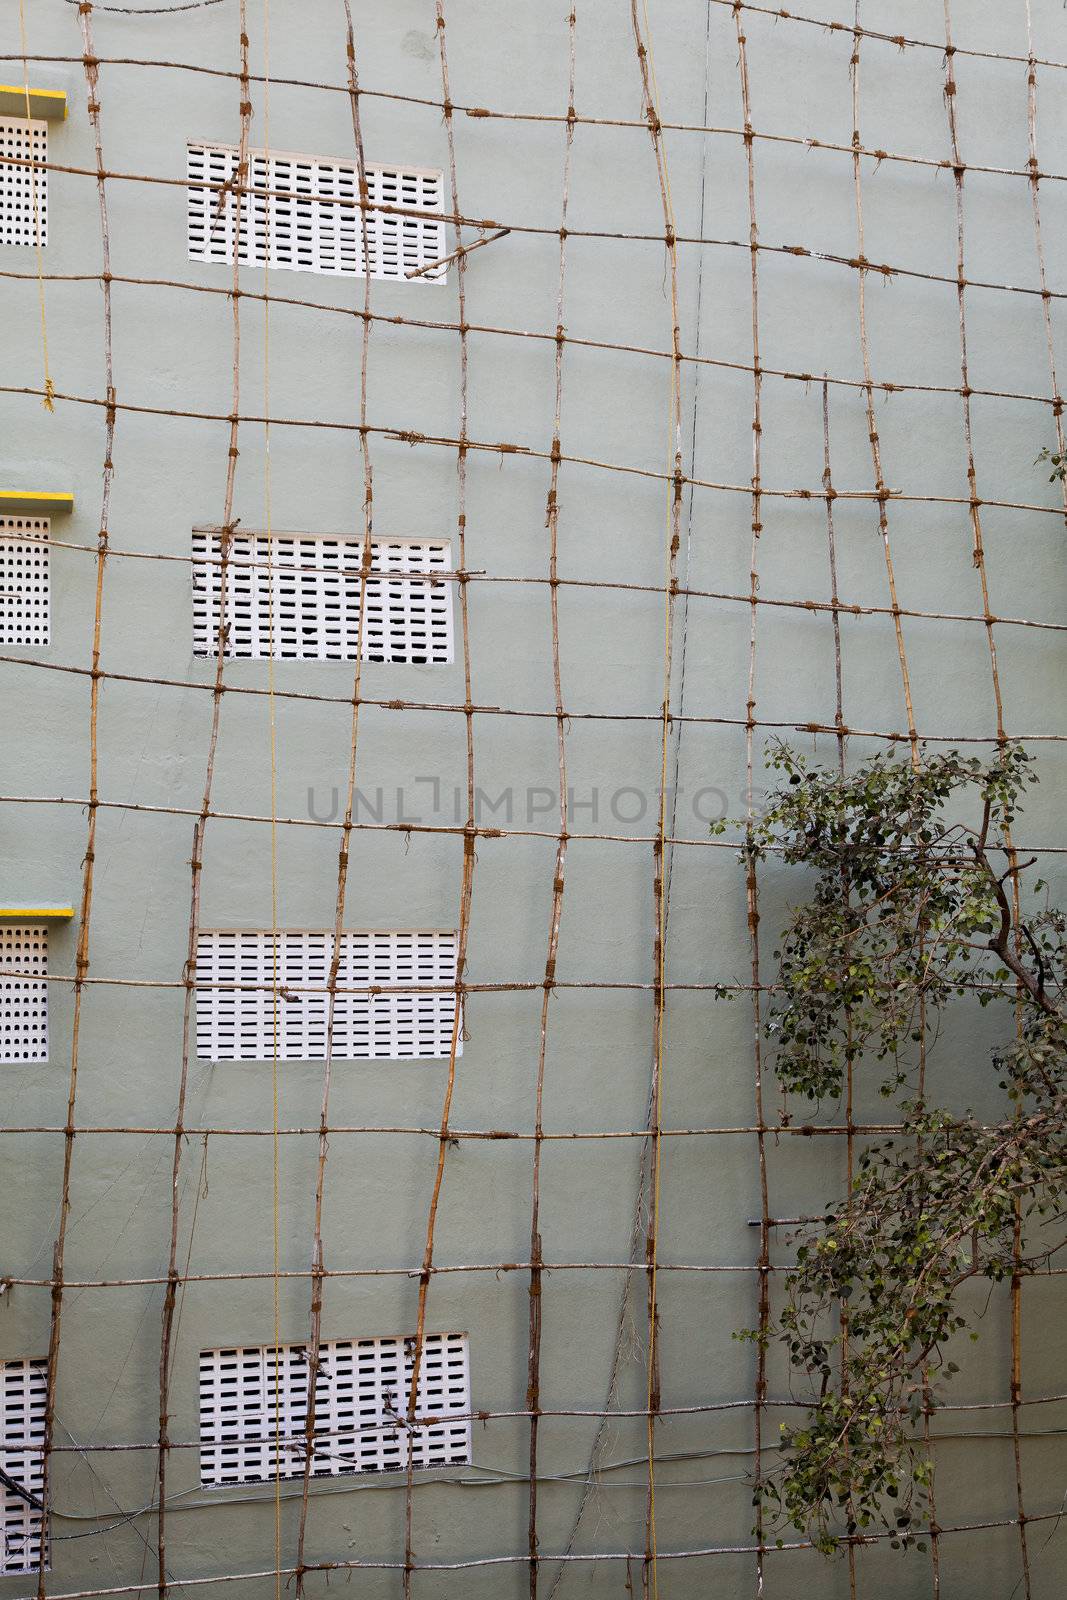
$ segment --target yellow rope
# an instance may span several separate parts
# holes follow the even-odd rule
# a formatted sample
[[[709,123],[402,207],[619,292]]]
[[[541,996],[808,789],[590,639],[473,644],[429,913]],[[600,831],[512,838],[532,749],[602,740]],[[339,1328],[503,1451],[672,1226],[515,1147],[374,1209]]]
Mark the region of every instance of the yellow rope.
[[[31,187],[34,221],[36,263],[44,374],[43,379],[44,393],[42,404],[48,412],[54,412],[54,384],[51,376],[48,349],[39,200],[38,195],[37,169],[31,158]],[[19,0],[19,17],[20,41],[23,66],[23,82],[30,147],[32,152],[31,110],[24,0]]]
[[[271,501],[270,417],[270,330],[269,269],[271,197],[267,201],[263,272],[264,296],[264,489],[267,553],[269,647],[268,652],[268,697],[270,738],[272,967],[272,1157],[273,1179],[273,1311],[275,1363],[275,1414],[276,1436],[274,1491],[275,1598],[281,1600],[281,1410],[280,1387],[281,1350],[280,1327],[280,1192],[279,1085],[279,942],[277,820],[277,739],[274,655],[273,535]],[[270,0],[263,0],[264,98],[264,165],[269,174],[270,120]],[[239,255],[240,239],[235,233],[234,248]]]

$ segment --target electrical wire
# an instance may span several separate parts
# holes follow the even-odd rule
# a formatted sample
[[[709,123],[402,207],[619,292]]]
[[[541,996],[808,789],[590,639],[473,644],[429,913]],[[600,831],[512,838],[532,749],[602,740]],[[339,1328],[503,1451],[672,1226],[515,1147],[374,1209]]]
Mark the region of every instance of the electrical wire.
[[[528,1483],[528,1475],[472,1463],[465,1473],[444,1473],[432,1468],[424,1469],[420,1481],[423,1488],[435,1485],[477,1489]],[[344,1473],[331,1481],[317,1480],[316,1495],[321,1496],[404,1489],[403,1470],[387,1473]],[[167,1510],[203,1510],[223,1505],[273,1504],[275,1489],[272,1483],[269,1495],[252,1493],[238,1494],[206,1493],[194,1487],[167,1498]],[[751,1445],[700,1450],[657,1453],[657,1466],[753,1456],[756,1452]],[[1012,1442],[1011,1432],[968,1430],[944,1434],[932,1434],[931,1444],[968,1443],[978,1440]],[[56,1541],[79,1539],[101,1534],[155,1512],[155,1499],[140,1508],[121,1513],[104,1527],[78,1534],[54,1535]],[[659,1479],[659,1490],[749,1481],[748,1471],[698,1479]],[[538,1483],[565,1485],[585,1481],[587,1468],[583,1465],[570,1472],[536,1474]],[[647,1457],[635,1456],[597,1464],[598,1476],[647,1466]],[[51,1517],[64,1521],[100,1521],[98,1513],[70,1511],[53,1505]],[[1032,1440],[1067,1437],[1067,1428],[1020,1430],[1019,1438]],[[605,1484],[606,1489],[639,1490],[647,1486],[647,1478]],[[294,1479],[292,1489],[283,1489],[283,1500],[299,1499],[300,1483]]]

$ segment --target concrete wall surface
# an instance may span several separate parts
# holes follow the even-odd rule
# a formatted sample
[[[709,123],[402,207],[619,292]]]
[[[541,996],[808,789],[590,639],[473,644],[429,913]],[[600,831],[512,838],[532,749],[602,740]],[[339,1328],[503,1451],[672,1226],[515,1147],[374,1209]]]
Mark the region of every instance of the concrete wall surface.
[[[234,517],[241,527],[363,537],[365,449],[376,537],[449,541],[453,572],[465,560],[451,664],[363,664],[344,927],[467,930],[465,1034],[447,1109],[448,1131],[516,1134],[445,1143],[424,1325],[470,1336],[472,1461],[414,1474],[407,1584],[403,1472],[312,1483],[303,1558],[364,1597],[509,1597],[529,1593],[531,1207],[537,1145],[542,1256],[536,1525],[540,1596],[621,1596],[646,1587],[647,1327],[642,1169],[652,1079],[658,813],[665,774],[668,890],[658,1243],[657,1591],[662,1597],[849,1595],[847,1563],[788,1548],[757,1561],[752,1534],[755,1354],[731,1336],[756,1318],[761,1203],[745,872],[708,818],[741,816],[767,792],[763,750],[777,736],[833,763],[838,705],[824,473],[824,375],[841,638],[841,709],[851,761],[908,736],[898,622],[915,726],[934,748],[990,749],[999,725],[1028,741],[1042,779],[1018,827],[1062,897],[1064,498],[1034,456],[1056,446],[1055,373],[1067,371],[1067,16],[1058,0],[952,0],[954,94],[946,97],[945,13],[929,0],[860,1],[811,0],[803,18],[709,0],[584,0],[560,4],[445,0],[443,35],[431,0],[350,0],[365,160],[439,172],[451,214],[449,126],[461,228],[446,228],[448,252],[507,230],[431,283],[298,271],[241,266]],[[74,492],[74,513],[51,519],[51,645],[2,647],[0,881],[5,906],[70,903],[77,915],[51,928],[48,1062],[3,1064],[0,1360],[45,1355],[54,1332],[52,1266],[69,1161],[52,1461],[50,1596],[155,1590],[161,1328],[171,1237],[195,828],[213,755],[196,916],[202,928],[333,928],[353,728],[353,662],[225,660],[193,656],[191,530],[224,521],[234,379],[233,270],[187,254],[186,144],[239,144],[242,96],[239,0],[119,5],[3,0],[3,76],[30,85],[67,92],[70,115],[48,125],[48,244],[0,246],[4,363],[0,489]],[[297,1565],[301,1482],[200,1487],[198,1352],[308,1339],[323,1061],[210,1063],[190,1049],[179,1165],[165,1561],[171,1592],[259,1600]],[[414,1334],[450,1066],[440,1059],[332,1063],[322,1224],[324,1339]],[[938,1561],[876,1545],[856,1553],[863,1600],[1022,1596],[1008,1289],[995,1290],[950,1399],[936,1426]],[[247,0],[251,147],[355,160],[344,0]],[[844,1138],[796,1136],[811,1110],[783,1107],[765,1042],[763,1067],[766,1140],[770,1215],[805,1216],[842,1189]],[[962,1008],[940,1039],[929,1070],[946,1103],[996,1110],[992,1019]],[[1067,1409],[1055,1400],[1019,1412],[1024,1514],[1051,1519],[1063,1502]],[[1062,1394],[1062,1278],[1024,1283],[1020,1341],[1024,1400]],[[1063,1594],[1065,1535],[1048,1519],[1026,1530],[1032,1600]],[[539,1074],[560,826],[556,665],[570,806],[561,913]],[[764,983],[796,878],[772,860],[760,869]],[[683,460],[676,596],[665,605],[675,442]],[[762,1440],[789,1417],[790,1374],[773,1353]],[[679,439],[672,398],[672,274],[661,172],[676,228]],[[1049,294],[1042,297],[1027,128],[1032,53],[1041,240]],[[95,822],[85,977],[74,1022],[87,830]],[[562,324],[555,575],[550,579],[557,324]],[[884,539],[867,412],[861,306],[884,496]],[[662,169],[647,118],[641,59],[656,84]],[[861,1073],[856,1120],[879,1120],[881,1101]],[[469,771],[478,792],[463,911]],[[667,610],[672,644],[667,745],[662,724]],[[55,411],[43,409],[42,297]],[[105,469],[109,361],[115,402],[112,472]],[[34,1591],[33,1575],[0,1576],[0,1599]],[[110,255],[110,339],[105,331],[103,198]],[[451,119],[444,117],[439,34],[446,41]],[[963,295],[954,164],[962,167]],[[772,1264],[789,1262],[786,1231],[772,1231]],[[566,140],[572,36],[576,120]],[[105,478],[107,561],[97,560]]]

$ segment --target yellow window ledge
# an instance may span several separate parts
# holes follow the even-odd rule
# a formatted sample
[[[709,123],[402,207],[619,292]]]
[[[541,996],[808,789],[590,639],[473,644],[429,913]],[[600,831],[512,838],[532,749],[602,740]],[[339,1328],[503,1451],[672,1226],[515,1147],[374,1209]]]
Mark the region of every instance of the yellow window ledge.
[[[30,87],[29,92],[29,117],[53,120],[65,120],[67,116],[67,97],[65,91],[34,88]],[[23,85],[0,84],[0,115],[15,117],[27,115],[27,91]]]
[[[33,490],[0,489],[0,515],[16,515],[51,516],[69,513],[73,510],[74,500],[73,493]]]
[[[74,915],[74,906],[52,903],[39,903],[28,905],[0,905],[0,919],[27,921],[36,920],[71,920]]]

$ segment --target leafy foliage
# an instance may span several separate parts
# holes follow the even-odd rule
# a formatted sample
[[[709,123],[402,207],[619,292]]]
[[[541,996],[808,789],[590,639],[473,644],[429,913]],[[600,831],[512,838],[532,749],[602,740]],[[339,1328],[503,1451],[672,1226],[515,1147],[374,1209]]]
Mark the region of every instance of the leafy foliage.
[[[828,1553],[846,1536],[885,1529],[898,1546],[922,1530],[932,1472],[920,1426],[956,1368],[943,1347],[968,1326],[959,1291],[972,1278],[996,1282],[1047,1263],[1063,1239],[1050,1237],[1067,1202],[1067,924],[1061,913],[1041,906],[1032,917],[1018,911],[1029,863],[1019,863],[1010,844],[1011,823],[1033,772],[1022,748],[1008,745],[988,764],[952,753],[925,757],[918,767],[880,756],[846,776],[807,767],[802,758],[780,745],[770,760],[782,779],[762,820],[750,829],[745,854],[761,859],[771,849],[814,875],[810,899],[793,911],[777,954],[780,970],[767,1025],[783,1087],[817,1101],[840,1095],[853,1069],[881,1071],[880,1091],[899,1106],[901,1135],[863,1149],[850,1193],[796,1237],[796,1265],[785,1280],[785,1307],[773,1328],[741,1337],[781,1340],[804,1389],[806,1420],[782,1431],[782,1465],[756,1486],[756,1498],[777,1525],[791,1525]],[[995,1125],[928,1104],[920,1065],[945,1007],[972,993],[984,1005],[1002,1003],[1011,1040],[991,1055],[1011,1112]]]
[[[1035,463],[1048,462],[1052,468],[1049,478],[1049,483],[1064,479],[1067,474],[1067,455],[1053,452],[1046,447],[1040,451]]]

